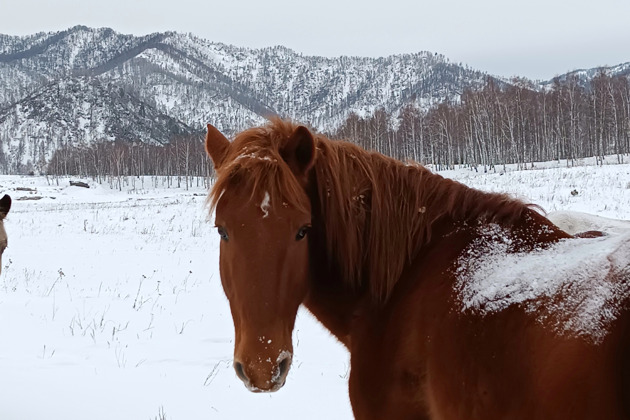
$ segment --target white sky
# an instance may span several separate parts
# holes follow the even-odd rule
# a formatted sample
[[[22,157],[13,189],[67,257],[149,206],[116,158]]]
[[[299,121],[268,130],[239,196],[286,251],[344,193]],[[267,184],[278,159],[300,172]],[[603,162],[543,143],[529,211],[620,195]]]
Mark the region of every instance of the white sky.
[[[452,61],[467,64],[476,69],[507,77],[516,75],[537,79],[547,79],[571,70],[630,62],[630,0],[442,0],[322,0],[303,2],[296,0],[174,0],[106,0],[0,0],[0,34],[23,35],[43,31],[59,31],[78,24],[94,27],[110,27],[119,32],[139,35],[168,30],[191,33],[206,39],[247,47],[283,45],[303,54],[329,56],[350,55],[378,57],[394,54],[427,51],[442,53]]]

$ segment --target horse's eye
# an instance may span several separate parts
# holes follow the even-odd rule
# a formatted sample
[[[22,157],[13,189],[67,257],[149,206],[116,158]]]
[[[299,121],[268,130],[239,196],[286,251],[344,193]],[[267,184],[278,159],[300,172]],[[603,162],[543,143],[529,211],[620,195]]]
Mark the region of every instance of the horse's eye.
[[[296,241],[300,241],[300,240],[304,239],[310,228],[310,226],[306,225],[302,227],[301,227],[297,233],[296,236]]]
[[[223,241],[228,241],[229,238],[226,229],[221,226],[217,226],[217,231]]]

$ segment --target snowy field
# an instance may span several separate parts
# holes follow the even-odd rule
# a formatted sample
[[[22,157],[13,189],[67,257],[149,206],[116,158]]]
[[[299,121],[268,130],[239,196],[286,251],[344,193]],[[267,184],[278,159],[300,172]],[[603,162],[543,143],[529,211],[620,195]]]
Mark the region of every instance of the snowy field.
[[[42,177],[1,176],[0,193],[13,196],[13,207],[5,223],[9,238],[0,278],[0,419],[7,420],[148,420],[245,419],[352,419],[347,393],[348,354],[307,312],[300,311],[294,335],[294,362],[285,387],[275,394],[253,394],[246,390],[231,368],[233,329],[229,308],[220,285],[218,270],[219,240],[205,206],[205,188],[169,188],[153,184],[149,178],[122,187],[122,191],[90,182],[90,189],[69,186],[69,179],[59,179],[59,185]],[[511,192],[550,211],[575,210],[613,218],[630,219],[630,164],[593,165],[586,161],[568,169],[565,162],[550,163],[525,171],[497,168],[497,173],[485,174],[464,169],[440,173],[484,190]]]

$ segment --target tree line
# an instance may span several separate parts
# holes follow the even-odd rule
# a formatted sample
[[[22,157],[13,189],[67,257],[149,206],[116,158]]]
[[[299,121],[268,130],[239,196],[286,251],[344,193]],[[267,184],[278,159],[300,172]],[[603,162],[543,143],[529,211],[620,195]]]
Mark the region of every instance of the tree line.
[[[72,175],[91,178],[99,182],[107,182],[120,189],[128,177],[151,176],[158,177],[169,186],[183,187],[188,188],[195,183],[199,184],[200,179],[208,181],[212,173],[212,166],[210,161],[206,156],[203,135],[180,136],[175,138],[168,145],[152,145],[141,142],[131,142],[122,140],[95,142],[89,145],[81,146],[66,146],[56,150],[47,166],[47,174],[54,176]]]
[[[400,159],[411,159],[440,168],[451,168],[456,165],[489,168],[507,164],[517,164],[523,167],[534,162],[566,159],[570,165],[580,158],[594,156],[601,162],[606,155],[616,155],[617,160],[623,161],[624,155],[630,153],[630,80],[624,76],[611,77],[601,70],[587,85],[583,85],[577,76],[569,76],[562,80],[557,79],[540,91],[532,89],[527,81],[515,79],[511,84],[500,85],[489,78],[483,88],[476,90],[465,90],[457,102],[445,102],[425,112],[412,105],[405,106],[397,117],[380,110],[365,119],[353,113],[333,135],[337,138],[349,139],[368,149],[374,149]]]
[[[489,78],[482,89],[464,91],[458,101],[446,101],[425,112],[411,103],[394,116],[381,109],[364,118],[352,113],[336,131],[326,134],[333,138],[351,140],[367,149],[376,150],[401,160],[410,159],[442,169],[464,166],[486,170],[508,164],[516,164],[523,168],[536,162],[565,159],[570,166],[576,159],[595,156],[601,163],[605,157],[613,154],[620,163],[630,151],[630,79],[623,76],[610,77],[603,70],[585,85],[575,75],[555,81],[541,90],[534,90],[525,80],[514,80],[509,84],[501,85]],[[121,177],[146,175],[165,176],[169,183],[188,186],[194,177],[211,177],[212,165],[205,153],[202,134],[178,137],[165,146],[119,140],[112,142],[97,142],[81,147],[70,146],[57,149],[46,167],[49,175],[74,175],[91,177],[97,180],[114,179],[121,185]]]

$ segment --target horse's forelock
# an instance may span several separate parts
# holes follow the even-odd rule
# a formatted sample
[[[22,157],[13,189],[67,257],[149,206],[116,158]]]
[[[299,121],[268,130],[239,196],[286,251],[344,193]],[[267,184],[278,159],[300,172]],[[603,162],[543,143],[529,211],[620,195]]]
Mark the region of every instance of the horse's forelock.
[[[307,211],[308,205],[305,194],[297,179],[293,176],[289,167],[283,160],[280,154],[280,149],[293,131],[295,125],[279,120],[273,120],[269,125],[251,129],[241,132],[234,140],[223,165],[217,172],[217,179],[209,197],[211,210],[215,208],[223,194],[230,189],[239,188],[245,188],[251,191],[251,199],[258,195],[269,194],[270,202],[281,202],[303,211]]]

